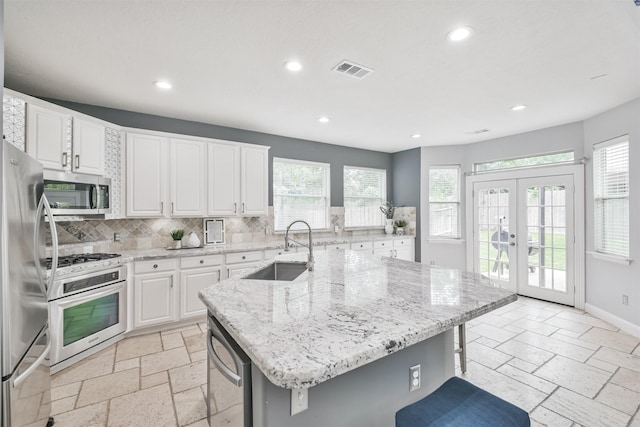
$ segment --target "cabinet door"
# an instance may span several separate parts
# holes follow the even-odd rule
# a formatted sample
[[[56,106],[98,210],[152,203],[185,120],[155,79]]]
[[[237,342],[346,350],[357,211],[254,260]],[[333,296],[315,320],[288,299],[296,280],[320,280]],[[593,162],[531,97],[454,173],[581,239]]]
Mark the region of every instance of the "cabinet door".
[[[268,151],[263,148],[251,148],[241,147],[241,171],[242,175],[241,184],[241,214],[247,216],[252,216],[267,215],[268,207]]]
[[[205,216],[205,188],[207,184],[206,179],[206,146],[205,142],[175,139],[171,139],[170,171],[171,183],[170,190],[171,198],[170,215],[180,217],[196,216],[201,217]]]
[[[227,278],[236,277],[242,277],[251,273],[258,267],[259,263],[252,264],[240,264],[228,266],[227,271]]]
[[[127,172],[126,179],[127,199],[126,213],[128,217],[160,217],[164,215],[165,201],[165,181],[167,176],[166,153],[168,141],[164,138],[151,135],[135,134],[128,133],[127,137],[126,152],[126,168]]]
[[[162,273],[142,275],[135,276],[134,283],[134,327],[143,327],[170,322],[177,320],[176,311],[176,303],[175,290],[176,274],[172,272],[170,273]]]
[[[203,289],[218,282],[220,279],[221,272],[220,268],[211,268],[207,269],[198,269],[183,271],[181,273],[181,290],[180,313],[180,319],[182,319],[206,315],[207,310],[205,304],[198,298],[198,292]]]
[[[393,249],[383,248],[377,248],[373,250],[373,254],[377,256],[393,257],[394,255]]]
[[[70,160],[67,148],[67,140],[68,132],[66,126],[68,118],[66,115],[30,104],[27,104],[27,153],[41,162],[44,168],[63,171],[68,168]]]
[[[105,127],[85,120],[73,118],[73,139],[72,162],[72,169],[74,172],[98,175],[103,175],[104,171],[104,153]]]
[[[414,261],[413,250],[413,248],[409,247],[400,247],[394,249],[394,254],[396,258],[405,260],[410,261]]]
[[[208,199],[208,207],[207,211],[209,215],[223,216],[228,215],[237,215],[240,201],[240,151],[239,147],[228,145],[210,143],[208,146],[208,189],[207,193]]]

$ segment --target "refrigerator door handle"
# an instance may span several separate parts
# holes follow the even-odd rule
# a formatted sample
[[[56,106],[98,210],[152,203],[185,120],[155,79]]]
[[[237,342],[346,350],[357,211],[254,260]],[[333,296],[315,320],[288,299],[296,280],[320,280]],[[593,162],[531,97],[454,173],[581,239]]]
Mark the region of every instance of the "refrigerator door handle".
[[[40,226],[43,212],[44,208],[44,193],[39,201],[36,213],[36,217],[34,231],[34,239],[33,243],[34,253],[34,260],[39,260],[40,234]],[[41,264],[36,265],[36,270],[39,284],[45,296],[47,296],[47,286],[41,270]]]
[[[21,383],[25,380],[42,364],[44,360],[48,357],[51,346],[51,340],[50,333],[51,332],[47,331],[47,343],[44,350],[34,363],[21,374],[13,380],[12,385],[14,388],[19,387]]]
[[[45,194],[43,193],[41,201],[43,204],[46,213],[49,220],[52,242],[52,261],[50,279],[48,288],[50,288],[54,281],[57,268],[58,260],[58,238],[57,231],[54,218],[52,211]]]

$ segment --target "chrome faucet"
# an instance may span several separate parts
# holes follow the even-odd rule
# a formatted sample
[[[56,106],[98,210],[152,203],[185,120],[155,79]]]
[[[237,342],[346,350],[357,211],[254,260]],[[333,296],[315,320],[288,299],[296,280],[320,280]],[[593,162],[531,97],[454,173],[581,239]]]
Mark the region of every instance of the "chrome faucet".
[[[312,245],[312,233],[310,225],[306,222],[302,220],[295,220],[287,227],[285,235],[285,246],[284,250],[289,252],[289,240],[294,242],[301,246],[307,247],[309,249],[309,253],[308,260],[306,264],[306,269],[313,272],[314,266],[314,261]],[[290,229],[295,223],[302,223],[306,225],[309,229],[308,234],[309,239],[307,245],[304,244],[293,239],[288,236]]]

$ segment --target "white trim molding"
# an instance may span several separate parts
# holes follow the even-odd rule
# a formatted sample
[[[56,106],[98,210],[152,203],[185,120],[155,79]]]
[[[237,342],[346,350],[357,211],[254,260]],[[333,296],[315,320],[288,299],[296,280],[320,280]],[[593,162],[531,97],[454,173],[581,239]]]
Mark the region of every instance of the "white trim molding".
[[[634,336],[640,338],[640,326],[632,323],[626,320],[612,314],[600,308],[593,306],[592,304],[586,303],[585,306],[585,311],[604,321],[605,321]]]
[[[587,254],[591,255],[593,258],[606,261],[624,265],[628,266],[632,263],[632,259],[622,257],[614,255],[605,254],[600,252],[592,251],[587,251]]]

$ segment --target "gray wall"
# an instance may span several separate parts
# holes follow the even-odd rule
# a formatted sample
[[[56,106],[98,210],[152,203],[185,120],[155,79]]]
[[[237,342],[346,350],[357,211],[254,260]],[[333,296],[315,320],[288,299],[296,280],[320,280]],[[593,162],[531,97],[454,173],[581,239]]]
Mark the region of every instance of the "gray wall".
[[[122,126],[189,135],[262,145],[272,146],[269,152],[269,205],[272,205],[272,157],[278,157],[329,163],[331,167],[331,206],[343,206],[343,166],[358,166],[383,169],[387,169],[387,188],[392,189],[393,172],[392,167],[392,155],[388,153],[346,147],[342,146],[280,136],[215,125],[158,116],[52,99],[45,100]],[[387,196],[392,199],[393,194]]]
[[[396,206],[416,206],[416,236],[420,236],[421,231],[420,222],[420,165],[421,161],[420,156],[421,151],[419,147],[414,149],[398,152],[392,154],[393,188],[391,192],[393,196],[391,199]],[[421,262],[421,243],[418,237],[415,243],[415,261]]]
[[[625,134],[629,134],[630,178],[630,258],[634,260],[629,266],[594,258],[587,253],[586,260],[586,293],[587,303],[635,325],[640,332],[640,202],[640,98],[584,121],[584,150],[587,157],[592,158],[593,145]],[[594,221],[592,164],[590,161],[586,170],[586,248],[588,252],[594,250]],[[622,305],[622,294],[629,295],[629,305]]]
[[[583,143],[584,138],[582,122],[572,123],[467,145],[427,147],[422,147],[421,154],[421,186],[423,194],[421,201],[421,217],[424,231],[421,236],[422,256],[422,263],[432,263],[457,268],[466,269],[466,244],[471,242],[466,229],[466,203],[465,199],[466,185],[464,175],[461,184],[462,199],[461,201],[462,241],[457,243],[453,242],[428,242],[429,211],[428,200],[428,167],[436,165],[449,165],[460,164],[463,174],[472,171],[473,163],[513,158],[546,153],[573,150],[577,159],[583,157],[584,148]]]

